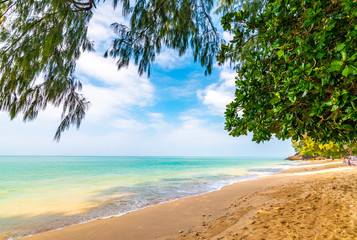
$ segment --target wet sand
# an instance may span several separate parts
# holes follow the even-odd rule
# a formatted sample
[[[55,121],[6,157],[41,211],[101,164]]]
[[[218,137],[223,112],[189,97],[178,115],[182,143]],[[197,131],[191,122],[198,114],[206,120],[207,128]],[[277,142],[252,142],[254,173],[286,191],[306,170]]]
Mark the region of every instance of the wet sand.
[[[23,239],[30,240],[130,240],[171,239],[181,240],[196,239],[218,239],[222,240],[245,239],[336,239],[357,239],[357,168],[347,166],[339,162],[323,161],[316,161],[306,165],[294,167],[284,172],[248,181],[238,183],[225,187],[218,191],[165,203],[130,213],[122,216],[99,220]]]

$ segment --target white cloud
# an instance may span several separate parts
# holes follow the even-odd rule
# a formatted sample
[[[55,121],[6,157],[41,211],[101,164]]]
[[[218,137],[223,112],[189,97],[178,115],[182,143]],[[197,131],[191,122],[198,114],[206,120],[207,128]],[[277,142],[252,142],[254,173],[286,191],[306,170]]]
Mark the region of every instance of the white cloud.
[[[149,116],[153,119],[160,120],[165,117],[164,116],[162,113],[148,113],[148,117]]]
[[[94,79],[97,81],[101,81],[106,84],[111,85],[125,85],[131,82],[133,78],[138,79],[137,84],[142,84],[148,82],[148,79],[144,77],[139,77],[135,66],[131,65],[127,68],[120,69],[119,72],[114,59],[109,58],[105,58],[92,52],[83,53],[77,63],[77,73],[81,74]]]
[[[118,119],[120,118],[113,120],[114,126],[115,128],[120,129],[126,132],[140,132],[146,129],[148,127],[144,124],[142,123],[137,120],[133,119]]]
[[[130,116],[127,117],[129,118],[116,118],[113,122],[113,127],[120,129],[121,132],[131,133],[133,132],[137,132],[150,131],[154,129],[159,129],[163,130],[166,129],[168,124],[164,121],[164,114],[160,113],[154,113],[150,112],[146,114],[142,114],[145,119],[138,119],[130,118]]]
[[[227,42],[231,41],[233,39],[234,35],[230,33],[225,31],[224,33],[223,31],[223,36],[222,34],[223,39]]]
[[[212,115],[220,115],[222,116],[226,108],[226,105],[230,103],[234,99],[235,85],[235,80],[236,72],[228,68],[223,68],[222,72],[220,73],[220,77],[218,82],[210,85],[203,90],[198,90],[197,96],[204,104],[208,106],[211,111]]]
[[[156,64],[164,70],[168,70],[184,68],[193,62],[190,59],[191,55],[192,54],[188,52],[182,56],[179,56],[177,51],[164,47],[161,52],[161,53],[156,56],[155,60],[155,64]]]
[[[87,119],[96,121],[105,118],[115,118],[115,115],[126,115],[130,107],[136,106],[143,107],[152,105],[154,100],[154,87],[147,77],[140,77],[137,72],[135,66],[130,66],[119,71],[118,71],[114,59],[106,59],[93,53],[84,53],[77,62],[77,72],[85,83],[83,86],[83,92],[92,104],[88,112]]]
[[[272,140],[268,143],[259,145],[251,142],[251,136],[245,136],[238,138],[231,137],[223,129],[223,124],[213,124],[208,120],[187,114],[182,115],[179,122],[165,122],[161,113],[148,113],[149,121],[137,119],[117,119],[113,122],[111,119],[103,120],[103,124],[110,122],[118,124],[117,128],[109,126],[105,132],[103,127],[99,128],[86,120],[79,131],[72,128],[63,134],[61,141],[57,143],[51,141],[57,122],[48,120],[42,114],[36,121],[23,124],[19,118],[9,123],[8,117],[4,113],[0,113],[0,130],[3,136],[0,140],[0,153],[4,155],[8,154],[21,155],[93,155],[97,156],[106,155],[127,156],[131,155],[138,156],[142,155],[151,156],[271,156],[287,156],[293,154],[293,150],[289,141],[283,141]]]
[[[128,25],[128,20],[123,17],[121,13],[121,6],[114,10],[110,1],[99,4],[95,10],[92,18],[89,25],[88,34],[89,39],[95,41],[95,47],[100,49],[100,51],[106,50],[109,47],[111,40],[116,36],[110,27],[112,23],[117,22],[123,24]]]

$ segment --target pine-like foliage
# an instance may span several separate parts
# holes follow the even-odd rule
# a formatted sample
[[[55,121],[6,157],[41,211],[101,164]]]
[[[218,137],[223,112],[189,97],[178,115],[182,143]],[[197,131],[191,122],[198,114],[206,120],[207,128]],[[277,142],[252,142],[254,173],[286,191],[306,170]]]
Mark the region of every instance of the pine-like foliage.
[[[118,63],[119,68],[128,65],[131,58],[138,66],[139,74],[146,72],[150,73],[150,65],[155,59],[156,54],[161,51],[162,46],[177,50],[180,56],[184,54],[190,47],[195,61],[199,61],[206,69],[205,73],[210,75],[220,44],[220,37],[213,23],[210,15],[214,4],[214,0],[182,0],[178,1],[162,0],[138,0],[133,7],[124,3],[124,14],[131,14],[130,21],[130,26],[126,26],[120,23],[115,23],[111,25],[118,36],[113,42],[112,46],[104,55],[119,58]]]
[[[63,107],[62,121],[56,132],[55,139],[59,139],[62,131],[66,129],[73,124],[79,127],[89,103],[79,92],[81,85],[74,75],[76,62],[82,51],[93,50],[93,43],[87,39],[87,26],[92,15],[92,11],[100,1],[88,0],[5,0],[0,2],[0,110],[9,112],[12,119],[22,112],[24,121],[35,119],[40,110],[46,109],[47,104]],[[130,26],[125,26],[120,23],[113,23],[113,29],[119,35],[105,54],[118,59],[118,68],[128,65],[131,59],[137,64],[139,74],[146,72],[150,75],[150,65],[163,46],[177,50],[181,56],[190,48],[196,62],[197,59],[205,68],[207,73],[211,73],[214,60],[221,42],[210,15],[213,7],[213,0],[181,0],[177,1],[163,0],[136,0],[132,6],[133,1],[125,0],[113,0],[113,7],[121,5],[124,15],[130,18]]]
[[[92,46],[86,37],[88,22],[92,15],[91,11],[82,11],[76,8],[70,1],[62,0],[23,0],[15,1],[14,0],[2,1],[0,6],[2,19],[0,37],[1,44],[0,55],[0,110],[9,112],[11,119],[22,113],[24,121],[35,119],[39,111],[45,109],[48,103],[58,106],[63,105],[62,121],[56,132],[55,139],[59,139],[61,132],[72,124],[79,126],[84,116],[89,102],[76,91],[81,89],[81,83],[74,77],[75,62],[80,55],[81,50],[91,50]]]

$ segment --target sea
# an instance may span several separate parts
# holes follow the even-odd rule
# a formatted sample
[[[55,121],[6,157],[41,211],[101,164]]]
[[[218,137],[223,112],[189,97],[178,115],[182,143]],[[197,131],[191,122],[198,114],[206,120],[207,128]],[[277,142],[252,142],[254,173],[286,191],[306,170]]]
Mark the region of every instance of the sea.
[[[54,230],[99,219],[118,216],[150,206],[173,200],[215,191],[234,183],[253,179],[282,171],[290,167],[291,163],[282,158],[242,157],[145,157],[61,156],[0,156],[0,239],[10,240]]]

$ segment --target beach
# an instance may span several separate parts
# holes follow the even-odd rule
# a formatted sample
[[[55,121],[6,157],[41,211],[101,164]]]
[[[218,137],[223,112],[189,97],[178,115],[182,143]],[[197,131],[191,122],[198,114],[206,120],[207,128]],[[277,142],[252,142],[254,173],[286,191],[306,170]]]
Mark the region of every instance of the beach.
[[[149,207],[117,217],[102,219],[26,238],[26,240],[70,240],[92,240],[99,239],[104,240],[123,239],[128,240],[133,239],[174,239],[178,240],[191,239],[357,239],[357,168],[347,166],[339,162],[319,161],[293,167],[278,174],[261,177],[253,180],[240,182],[227,186],[218,191],[172,201]]]
[[[233,183],[257,178],[285,170],[293,163],[286,161],[282,158],[231,157],[175,157],[139,156],[135,157],[115,156],[111,157],[99,156],[0,156],[0,240],[21,238],[102,219],[121,216],[125,214],[162,203],[215,191]]]

